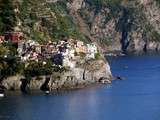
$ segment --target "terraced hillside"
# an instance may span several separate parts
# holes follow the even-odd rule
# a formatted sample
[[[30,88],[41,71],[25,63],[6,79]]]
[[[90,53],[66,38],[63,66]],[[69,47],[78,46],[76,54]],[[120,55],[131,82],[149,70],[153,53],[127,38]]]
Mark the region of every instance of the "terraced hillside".
[[[1,34],[7,31],[21,31],[25,33],[25,38],[29,39],[33,39],[38,41],[43,42],[50,40],[56,41],[64,37],[72,37],[80,40],[87,41],[91,40],[95,42],[102,47],[104,51],[142,51],[153,50],[160,51],[160,45],[159,43],[160,39],[160,7],[159,0],[12,0],[14,1],[6,0],[0,0],[0,32]]]

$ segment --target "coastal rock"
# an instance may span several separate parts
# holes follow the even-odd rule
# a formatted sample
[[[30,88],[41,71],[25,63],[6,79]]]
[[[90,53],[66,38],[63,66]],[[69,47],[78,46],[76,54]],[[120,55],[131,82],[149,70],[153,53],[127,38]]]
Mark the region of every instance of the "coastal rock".
[[[150,41],[147,46],[147,49],[150,50],[155,51],[153,50],[159,51],[160,49],[160,43],[155,41]]]
[[[81,88],[91,84],[99,83],[100,81],[100,79],[104,78],[103,80],[107,82],[110,82],[112,78],[112,75],[109,64],[102,60],[91,60],[86,63],[82,63],[82,65],[78,67],[72,69],[68,71],[61,73],[57,72],[53,73],[51,79],[49,83],[49,85],[52,90],[57,89],[68,89]],[[20,79],[23,77],[19,75],[11,77],[10,77],[4,80],[3,79],[3,84],[6,88],[8,90],[19,90],[20,88],[21,83]],[[41,86],[44,82],[45,80],[45,76],[41,76],[40,79],[33,78],[30,82],[28,86],[30,90],[39,90]]]
[[[59,75],[54,76],[55,74],[53,75],[52,79],[50,83],[51,88],[54,89],[65,89],[76,88],[83,87],[87,85],[99,82],[99,78],[100,80],[102,77],[110,81],[112,77],[112,75],[110,70],[110,66],[102,60],[93,60],[95,61],[91,61],[84,67],[73,68],[73,69],[67,72],[59,74]]]
[[[7,90],[16,90],[20,89],[21,81],[20,80],[21,76],[19,75],[15,75],[17,76],[8,77],[7,79],[3,80],[3,84]]]
[[[41,79],[37,80],[38,79],[34,79],[30,81],[29,88],[35,90],[40,89],[41,85],[45,82],[45,80],[44,76],[41,76]]]
[[[142,35],[142,33],[137,31],[132,31],[134,32],[130,33],[131,37],[132,40],[131,40],[127,50],[130,52],[139,51],[139,52],[144,50],[144,48],[146,44],[147,43],[143,40]]]

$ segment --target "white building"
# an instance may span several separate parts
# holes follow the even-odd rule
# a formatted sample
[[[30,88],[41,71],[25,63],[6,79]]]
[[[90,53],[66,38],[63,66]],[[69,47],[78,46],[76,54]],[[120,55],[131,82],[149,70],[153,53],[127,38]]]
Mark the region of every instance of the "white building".
[[[90,59],[95,59],[95,55],[98,51],[96,45],[92,44],[87,44],[87,58]]]

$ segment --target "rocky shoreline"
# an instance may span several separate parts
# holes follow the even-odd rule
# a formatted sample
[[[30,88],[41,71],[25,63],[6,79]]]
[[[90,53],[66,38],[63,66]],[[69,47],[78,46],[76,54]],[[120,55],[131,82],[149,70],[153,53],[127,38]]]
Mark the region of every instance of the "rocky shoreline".
[[[83,88],[87,86],[89,86],[93,84],[110,83],[111,83],[112,79],[112,75],[111,73],[109,64],[104,62],[103,60],[93,60],[86,63],[88,64],[84,66],[80,66],[68,71],[62,73],[54,72],[51,76],[51,78],[48,84],[50,89],[50,91],[59,90],[75,89],[79,88]],[[2,82],[3,86],[5,86],[6,90],[9,91],[15,91],[20,90],[20,87],[22,84],[21,80],[22,76],[18,75],[10,77],[9,77]],[[27,86],[29,90],[40,90],[40,88],[45,81],[45,76],[41,76],[41,79],[37,80],[36,78],[32,78],[32,79]]]

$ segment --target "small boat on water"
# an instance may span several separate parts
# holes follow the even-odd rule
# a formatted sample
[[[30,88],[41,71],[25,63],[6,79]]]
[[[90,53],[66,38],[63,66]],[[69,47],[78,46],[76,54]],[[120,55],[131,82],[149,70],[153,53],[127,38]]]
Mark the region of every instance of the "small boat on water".
[[[45,91],[45,94],[48,94],[46,95],[50,94],[50,91]]]
[[[0,86],[0,97],[4,97],[4,91],[5,93],[4,87],[5,86]]]
[[[4,93],[0,93],[0,97],[4,97]]]
[[[4,97],[4,90],[0,88],[0,97]]]

